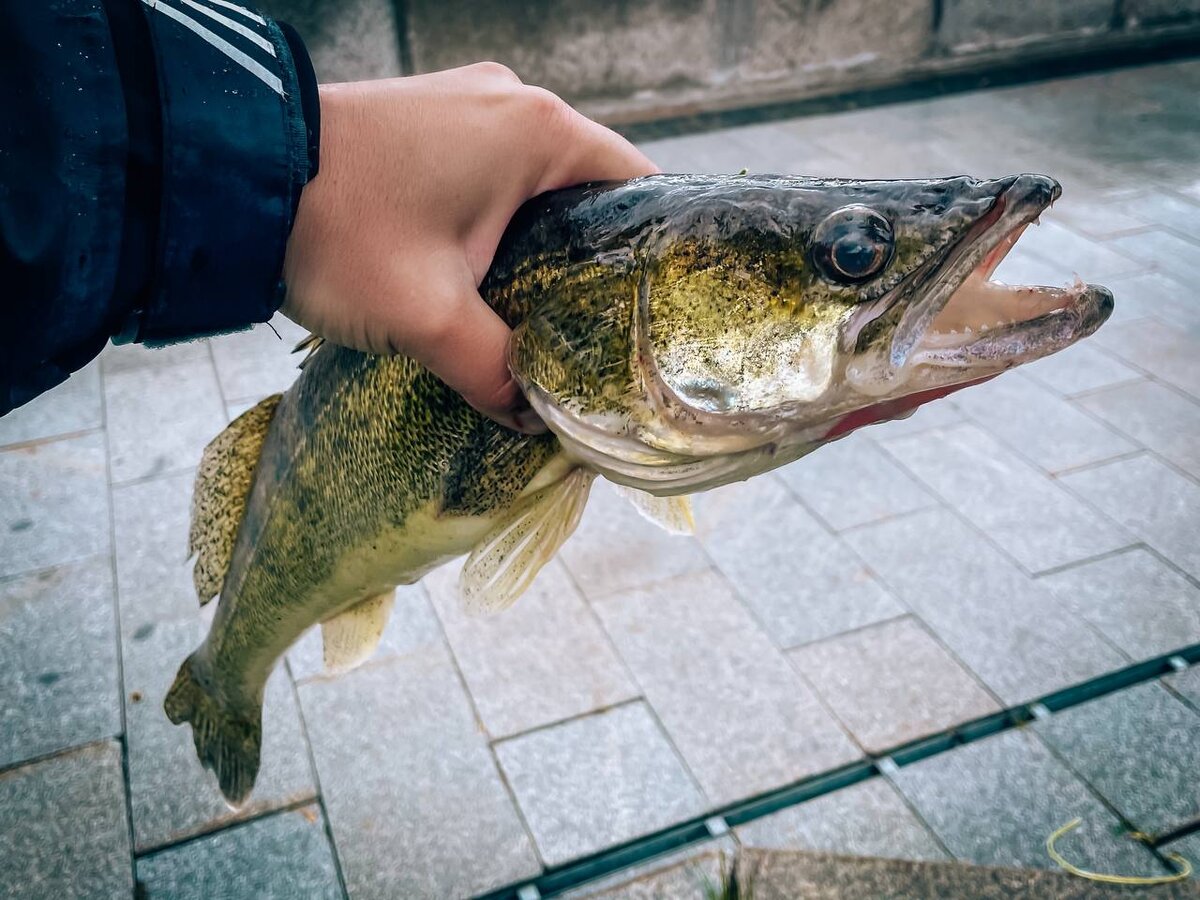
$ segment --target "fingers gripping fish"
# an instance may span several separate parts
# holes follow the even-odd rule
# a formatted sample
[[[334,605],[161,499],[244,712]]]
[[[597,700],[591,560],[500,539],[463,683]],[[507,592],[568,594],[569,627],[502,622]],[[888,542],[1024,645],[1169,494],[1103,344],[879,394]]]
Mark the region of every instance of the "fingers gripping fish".
[[[191,722],[196,749],[231,804],[245,801],[258,771],[265,681],[283,653],[308,627],[321,622],[328,668],[345,671],[368,657],[379,641],[397,585],[412,583],[443,561],[467,553],[459,588],[469,608],[494,611],[514,602],[575,528],[597,474],[623,487],[642,512],[675,532],[692,527],[686,495],[769,471],[868,424],[908,415],[921,404],[1070,345],[1094,331],[1111,313],[1112,296],[1101,286],[1011,287],[988,280],[1023,228],[1059,195],[1059,185],[1044,176],[865,182],[788,177],[660,176],[568,189],[534,198],[517,213],[502,242],[480,293],[512,327],[509,367],[551,432],[534,438],[509,431],[479,414],[410,358],[373,356],[327,344],[313,350],[294,386],[244,413],[207,447],[197,478],[190,541],[200,602],[221,598],[206,641],[184,662],[164,704],[172,722]]]

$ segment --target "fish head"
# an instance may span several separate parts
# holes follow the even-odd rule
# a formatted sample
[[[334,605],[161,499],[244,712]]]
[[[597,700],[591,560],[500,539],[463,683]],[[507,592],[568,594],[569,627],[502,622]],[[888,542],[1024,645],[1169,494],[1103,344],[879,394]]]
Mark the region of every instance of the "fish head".
[[[1002,285],[989,278],[1021,233],[1062,192],[1057,182],[1047,176],[1025,174],[992,180],[957,177],[931,180],[857,181],[785,177],[650,176],[597,192],[579,207],[598,260],[622,273],[619,301],[578,311],[543,303],[518,329],[510,359],[514,373],[537,410],[571,453],[610,479],[660,495],[686,493],[745,478],[788,462],[866,425],[909,415],[922,404],[1058,350],[1095,331],[1112,311],[1112,296],[1105,288],[1081,283],[1065,288]],[[548,356],[559,378],[541,378]]]

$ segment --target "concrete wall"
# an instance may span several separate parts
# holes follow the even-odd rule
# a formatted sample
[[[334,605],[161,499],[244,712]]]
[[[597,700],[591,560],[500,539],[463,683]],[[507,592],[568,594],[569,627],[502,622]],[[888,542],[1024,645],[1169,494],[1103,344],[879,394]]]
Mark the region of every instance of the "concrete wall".
[[[295,24],[308,41],[322,81],[436,70],[485,59],[503,61],[527,81],[550,88],[598,119],[621,122],[796,99],[848,90],[897,84],[927,74],[963,71],[1089,49],[1101,50],[1151,42],[1169,34],[1194,33],[1200,48],[1200,0],[605,0],[522,0],[266,0],[267,10]]]

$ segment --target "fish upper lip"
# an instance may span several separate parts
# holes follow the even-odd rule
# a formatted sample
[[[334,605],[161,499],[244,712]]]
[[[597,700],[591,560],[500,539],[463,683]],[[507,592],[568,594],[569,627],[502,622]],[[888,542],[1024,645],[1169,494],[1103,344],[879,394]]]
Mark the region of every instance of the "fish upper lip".
[[[897,302],[901,302],[923,284],[927,285],[927,298],[905,309],[893,334],[889,353],[891,366],[897,370],[904,367],[952,296],[986,260],[988,265],[987,278],[1007,252],[1007,248],[995,259],[989,258],[1010,236],[1016,234],[1036,219],[1061,196],[1061,184],[1044,175],[1023,174],[1010,177],[1010,182],[997,196],[991,206],[943,256],[931,261],[932,274],[923,280],[919,271],[896,288]]]

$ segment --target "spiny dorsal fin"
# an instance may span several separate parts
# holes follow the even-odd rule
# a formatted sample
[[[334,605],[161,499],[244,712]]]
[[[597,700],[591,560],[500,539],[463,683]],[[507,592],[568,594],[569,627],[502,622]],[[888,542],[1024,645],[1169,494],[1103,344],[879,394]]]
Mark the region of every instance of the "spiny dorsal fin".
[[[669,533],[679,535],[691,535],[695,533],[695,524],[693,510],[690,498],[686,496],[658,497],[643,491],[623,485],[615,485],[617,492],[629,500],[644,517],[658,525]]]
[[[237,418],[205,448],[196,477],[192,500],[188,550],[190,556],[196,555],[193,577],[200,604],[205,604],[219,592],[230,565],[237,531],[243,516],[254,473],[271,420],[281,397],[277,394],[266,398]]]
[[[576,467],[561,480],[521,499],[471,553],[463,567],[459,582],[460,597],[467,612],[471,614],[491,613],[506,609],[527,589],[537,574],[576,528],[585,506],[594,474]]]
[[[323,643],[323,655],[326,671],[331,674],[342,674],[355,668],[367,660],[378,647],[394,605],[395,591],[392,590],[363,600],[339,614],[321,623]]]
[[[323,338],[315,334],[310,334],[303,339],[293,348],[292,353],[305,352],[305,355],[298,365],[298,368],[303,369],[313,356],[325,342]]]

